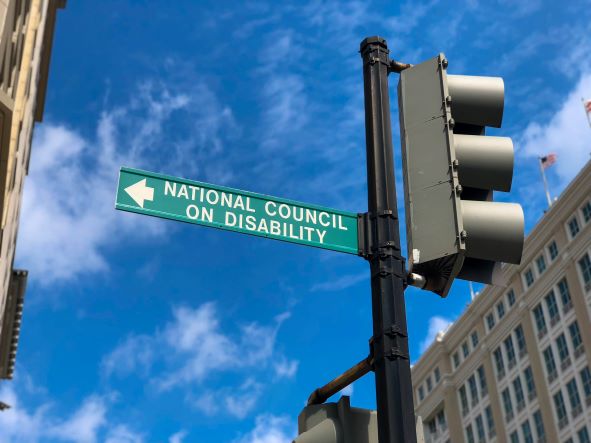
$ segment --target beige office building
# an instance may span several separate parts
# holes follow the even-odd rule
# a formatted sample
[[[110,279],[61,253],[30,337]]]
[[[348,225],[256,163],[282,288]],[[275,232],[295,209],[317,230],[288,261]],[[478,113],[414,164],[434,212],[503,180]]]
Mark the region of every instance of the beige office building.
[[[65,7],[66,0],[0,0],[0,378],[11,378],[13,372],[27,272],[12,270],[18,229],[23,183],[28,170],[34,123],[42,121],[54,29],[57,9]]]
[[[589,162],[526,238],[522,265],[504,265],[501,276],[507,287],[488,286],[476,297],[457,321],[446,331],[440,334],[412,369],[416,413],[423,419],[426,442],[507,442],[590,443],[591,436],[591,162]]]

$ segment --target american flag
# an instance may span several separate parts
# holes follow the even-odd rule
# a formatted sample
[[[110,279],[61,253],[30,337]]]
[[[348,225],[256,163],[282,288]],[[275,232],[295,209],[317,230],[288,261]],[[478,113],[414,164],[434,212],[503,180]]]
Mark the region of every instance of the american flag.
[[[586,99],[588,100],[582,99],[582,102],[585,110],[589,125],[591,128],[591,99]]]
[[[547,155],[540,158],[541,166],[545,169],[552,165],[556,162],[557,156],[556,154],[552,153]]]

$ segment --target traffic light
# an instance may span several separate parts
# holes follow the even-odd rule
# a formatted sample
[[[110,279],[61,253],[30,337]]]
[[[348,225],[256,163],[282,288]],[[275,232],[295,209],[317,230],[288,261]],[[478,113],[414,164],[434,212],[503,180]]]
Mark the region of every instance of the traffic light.
[[[377,428],[377,415],[376,411],[350,407],[350,397],[342,396],[338,403],[329,403],[317,405],[308,405],[303,409],[298,418],[298,436],[292,443],[378,443]]]
[[[495,284],[501,262],[520,263],[524,238],[524,218],[521,206],[517,204],[492,202],[493,191],[509,191],[511,187],[514,155],[511,138],[485,136],[485,126],[501,127],[504,103],[504,86],[502,78],[453,75],[447,75],[447,59],[441,55],[401,72],[398,91],[403,159],[408,256],[411,271],[426,278],[425,288],[446,297],[454,278]]]

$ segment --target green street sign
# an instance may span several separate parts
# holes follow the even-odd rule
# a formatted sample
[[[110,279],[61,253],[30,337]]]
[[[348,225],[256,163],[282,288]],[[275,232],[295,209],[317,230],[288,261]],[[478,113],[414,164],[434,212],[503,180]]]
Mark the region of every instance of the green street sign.
[[[358,218],[357,214],[255,193],[130,168],[122,167],[120,171],[116,202],[116,209],[222,229],[347,253],[358,254]]]

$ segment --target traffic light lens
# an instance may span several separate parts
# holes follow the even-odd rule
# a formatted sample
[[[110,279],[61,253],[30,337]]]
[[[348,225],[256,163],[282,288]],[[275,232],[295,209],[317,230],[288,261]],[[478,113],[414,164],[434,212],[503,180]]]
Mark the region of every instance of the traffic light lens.
[[[519,264],[521,259],[524,237],[524,215],[520,204],[480,201],[462,200],[461,204],[462,210],[463,227],[466,233],[466,257]]]
[[[451,104],[452,116],[455,121],[463,123],[484,126],[500,127],[502,122],[504,102],[504,84],[502,78],[494,77],[465,76],[461,75],[447,75],[449,92],[451,99]]]
[[[464,186],[508,192],[511,188],[514,162],[514,150],[512,140],[507,137],[485,137],[476,135],[454,134],[453,138],[458,164],[458,171],[460,182]]]

